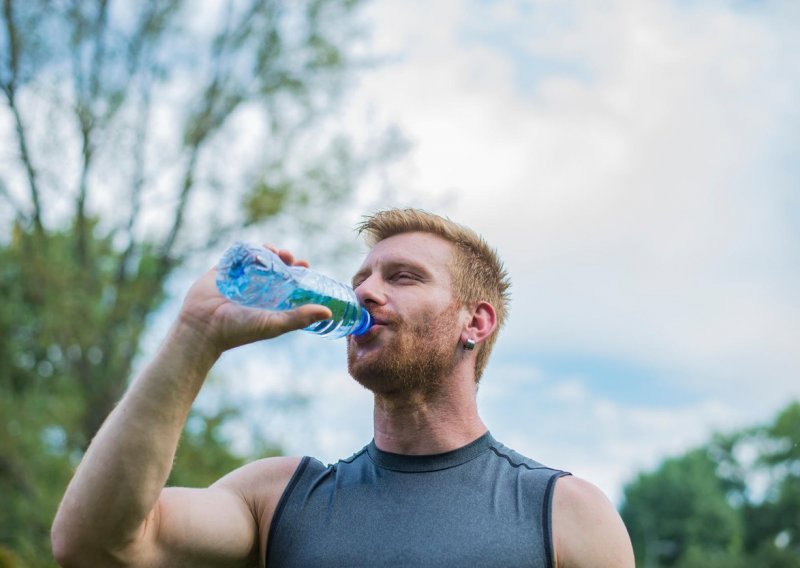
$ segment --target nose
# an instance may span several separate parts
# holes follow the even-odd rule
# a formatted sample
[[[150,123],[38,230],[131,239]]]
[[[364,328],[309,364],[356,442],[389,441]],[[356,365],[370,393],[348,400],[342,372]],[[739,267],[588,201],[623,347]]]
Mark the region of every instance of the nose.
[[[370,304],[375,305],[383,305],[386,300],[384,290],[382,284],[378,275],[372,274],[359,283],[359,285],[354,289],[358,300],[361,304],[366,306]]]

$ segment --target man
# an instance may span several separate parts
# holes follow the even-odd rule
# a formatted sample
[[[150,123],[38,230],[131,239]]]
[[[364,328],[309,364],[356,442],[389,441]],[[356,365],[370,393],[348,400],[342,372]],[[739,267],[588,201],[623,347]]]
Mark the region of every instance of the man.
[[[206,489],[164,488],[180,435],[192,403],[212,365],[225,350],[305,327],[332,314],[323,306],[305,306],[289,312],[269,312],[245,308],[226,301],[216,290],[213,270],[201,277],[189,291],[178,318],[154,359],[135,382],[98,432],[67,490],[53,525],[53,550],[62,566],[444,566],[633,567],[633,555],[626,530],[610,502],[591,484],[521,456],[493,439],[477,413],[476,387],[506,312],[509,281],[496,254],[471,230],[420,210],[389,210],[374,215],[360,226],[373,246],[353,280],[357,296],[376,321],[365,335],[348,339],[349,374],[374,393],[374,441],[352,457],[327,467],[311,458],[282,457],[259,460],[234,471]],[[289,251],[276,251],[286,263],[301,265]]]

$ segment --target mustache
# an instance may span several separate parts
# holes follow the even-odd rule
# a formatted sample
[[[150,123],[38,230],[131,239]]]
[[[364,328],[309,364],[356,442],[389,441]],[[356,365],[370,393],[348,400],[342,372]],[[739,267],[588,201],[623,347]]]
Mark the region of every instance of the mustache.
[[[400,318],[393,314],[379,310],[368,310],[375,324],[378,324],[386,326],[391,326],[396,325],[400,323]]]

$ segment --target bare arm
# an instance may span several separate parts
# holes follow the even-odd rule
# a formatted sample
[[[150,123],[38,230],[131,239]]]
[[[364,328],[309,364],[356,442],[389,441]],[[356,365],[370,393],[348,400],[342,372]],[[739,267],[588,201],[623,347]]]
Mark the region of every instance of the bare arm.
[[[186,298],[179,317],[152,362],[137,379],[97,433],[66,492],[55,519],[52,534],[53,547],[57,560],[65,566],[180,566],[191,562],[203,566],[253,565],[257,555],[260,515],[247,490],[254,468],[273,478],[278,488],[292,464],[282,460],[244,468],[206,489],[163,489],[170,471],[178,441],[192,404],[211,367],[223,351],[253,341],[270,338],[330,316],[329,310],[320,306],[307,306],[288,312],[268,312],[243,308],[227,301],[216,291],[213,269],[195,283]],[[282,253],[285,261],[294,261],[289,253]]]
[[[568,476],[559,479],[556,484],[553,500],[553,537],[555,549],[555,566],[561,568],[634,568],[635,564],[633,552],[629,536],[622,520],[612,504],[597,487],[579,478]]]

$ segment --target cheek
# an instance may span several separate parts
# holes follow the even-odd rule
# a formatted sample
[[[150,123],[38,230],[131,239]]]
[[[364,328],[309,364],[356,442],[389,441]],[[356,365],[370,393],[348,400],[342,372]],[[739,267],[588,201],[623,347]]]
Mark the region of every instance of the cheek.
[[[449,293],[442,291],[422,290],[413,287],[401,288],[394,289],[392,294],[387,298],[387,309],[398,317],[399,327],[418,329],[437,324],[445,317],[450,324],[455,325],[453,319],[458,311],[458,305]]]
[[[442,338],[459,335],[462,323],[460,319],[460,312],[456,306],[452,304],[444,309],[440,306],[436,309],[432,308],[425,316],[422,327],[428,332]]]

